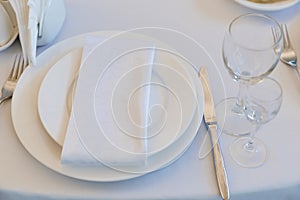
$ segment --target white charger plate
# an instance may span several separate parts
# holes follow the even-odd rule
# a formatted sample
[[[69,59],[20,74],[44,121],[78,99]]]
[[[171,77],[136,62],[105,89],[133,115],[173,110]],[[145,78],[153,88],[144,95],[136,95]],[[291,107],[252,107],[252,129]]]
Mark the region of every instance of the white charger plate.
[[[300,0],[287,0],[274,3],[257,3],[246,0],[234,0],[238,3],[246,7],[257,10],[270,11],[275,11],[280,10],[291,7],[292,6],[298,3]]]
[[[37,105],[39,88],[43,79],[50,68],[69,52],[77,48],[81,48],[84,44],[84,40],[87,34],[86,34],[68,39],[53,46],[41,54],[37,59],[37,67],[28,67],[23,74],[18,83],[12,101],[12,118],[16,133],[20,141],[29,153],[40,162],[49,168],[64,175],[79,179],[91,181],[97,181],[106,182],[124,180],[143,175],[144,173],[127,173],[118,171],[108,167],[101,167],[101,168],[90,166],[63,166],[60,161],[61,152],[61,148],[47,133],[40,121]],[[193,118],[193,120],[183,136],[167,148],[161,153],[156,155],[151,158],[154,163],[159,162],[164,167],[170,164],[181,156],[191,143],[196,135],[199,126],[202,120],[202,114],[200,114]],[[199,112],[203,113],[203,93],[202,88],[197,88],[198,93],[197,94],[199,99],[202,99],[202,104],[199,105]],[[89,35],[108,36],[113,32],[97,32]]]

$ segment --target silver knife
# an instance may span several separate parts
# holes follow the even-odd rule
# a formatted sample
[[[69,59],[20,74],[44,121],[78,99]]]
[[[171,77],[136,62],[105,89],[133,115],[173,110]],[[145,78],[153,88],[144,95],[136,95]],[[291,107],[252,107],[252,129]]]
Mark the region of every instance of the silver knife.
[[[229,187],[227,177],[227,175],[221,150],[219,144],[217,130],[217,124],[214,103],[210,87],[209,78],[208,73],[206,67],[202,67],[199,72],[199,76],[203,87],[204,93],[205,106],[204,109],[204,117],[208,130],[210,134],[211,141],[213,148],[213,155],[214,163],[218,185],[221,196],[224,200],[228,200],[230,197]]]

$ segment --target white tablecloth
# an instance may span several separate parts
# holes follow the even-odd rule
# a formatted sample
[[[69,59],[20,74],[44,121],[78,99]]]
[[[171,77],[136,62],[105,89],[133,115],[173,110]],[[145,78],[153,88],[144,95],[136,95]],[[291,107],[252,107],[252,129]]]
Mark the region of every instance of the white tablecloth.
[[[216,182],[211,154],[201,161],[197,157],[200,144],[200,136],[206,131],[202,123],[197,137],[186,153],[175,163],[163,169],[141,177],[125,181],[106,183],[87,182],[63,176],[45,167],[27,153],[15,134],[10,115],[10,101],[0,106],[0,157],[1,161],[0,174],[0,199],[6,200],[23,199],[149,199],[220,199]],[[53,44],[73,36],[87,32],[111,30],[125,30],[140,27],[164,27],[180,31],[190,36],[203,45],[213,58],[223,75],[229,96],[235,96],[237,85],[231,79],[222,63],[221,50],[223,35],[230,20],[238,15],[254,11],[239,5],[232,0],[192,0],[180,1],[166,0],[162,1],[156,0],[65,0],[67,13],[66,20],[60,34],[53,43],[38,49],[38,53],[42,52]],[[282,85],[284,91],[283,104],[280,112],[274,120],[262,127],[257,136],[265,142],[269,150],[268,159],[262,167],[252,169],[239,167],[229,156],[228,147],[234,138],[224,135],[220,139],[228,172],[232,200],[261,199],[287,199],[292,200],[300,199],[300,160],[298,156],[300,152],[300,136],[299,132],[300,118],[300,81],[293,70],[280,63],[271,76],[275,77]],[[300,57],[300,3],[293,7],[281,11],[271,12],[262,12],[272,16],[281,23],[287,23],[294,46]],[[13,54],[19,47],[18,41],[11,47],[0,54],[0,85],[4,82],[13,59]]]

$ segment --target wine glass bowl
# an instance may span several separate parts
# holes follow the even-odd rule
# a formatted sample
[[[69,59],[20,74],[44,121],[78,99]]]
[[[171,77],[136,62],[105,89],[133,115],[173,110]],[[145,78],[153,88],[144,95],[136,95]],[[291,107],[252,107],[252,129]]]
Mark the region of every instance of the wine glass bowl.
[[[283,46],[282,39],[282,31],[279,23],[270,17],[262,14],[251,13],[239,16],[231,22],[223,40],[222,53],[224,63],[227,70],[233,79],[239,83],[239,88],[238,97],[225,99],[216,106],[218,119],[217,120],[220,127],[225,133],[237,136],[249,134],[254,128],[253,124],[249,122],[244,112],[245,112],[247,105],[247,87],[260,81],[271,73],[279,61]],[[276,37],[273,36],[275,32]]]
[[[258,81],[272,72],[279,60],[280,46],[282,47],[281,41],[282,37],[280,34],[281,30],[279,25],[276,21],[269,17],[261,14],[249,14],[236,17],[229,26],[229,30],[225,36],[223,44],[223,57],[225,65],[234,79],[237,80],[241,79],[241,80],[253,82]],[[278,36],[274,37],[275,32]]]

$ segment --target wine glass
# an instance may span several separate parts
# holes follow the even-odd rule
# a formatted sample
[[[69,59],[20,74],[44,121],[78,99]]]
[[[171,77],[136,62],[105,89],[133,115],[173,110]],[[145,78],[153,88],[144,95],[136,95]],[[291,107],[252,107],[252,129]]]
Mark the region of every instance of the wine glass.
[[[216,105],[217,119],[219,127],[225,133],[236,136],[247,135],[256,127],[247,118],[244,112],[245,112],[247,105],[247,87],[258,82],[271,73],[277,64],[283,47],[282,40],[282,31],[278,22],[270,17],[262,14],[251,13],[242,15],[234,19],[230,24],[227,32],[224,37],[222,51],[223,59],[226,67],[233,80],[239,82],[239,88],[238,97],[227,98]]]
[[[279,83],[275,80],[271,78],[266,78],[261,82],[249,87],[248,92],[248,104],[247,109],[245,112],[247,117],[249,121],[253,123],[256,127],[254,131],[252,131],[249,137],[242,137],[233,142],[230,147],[230,152],[233,159],[240,165],[244,167],[257,167],[263,164],[266,158],[267,154],[267,150],[263,142],[254,136],[260,128],[262,124],[265,124],[275,118],[280,109],[282,101],[282,89]]]

